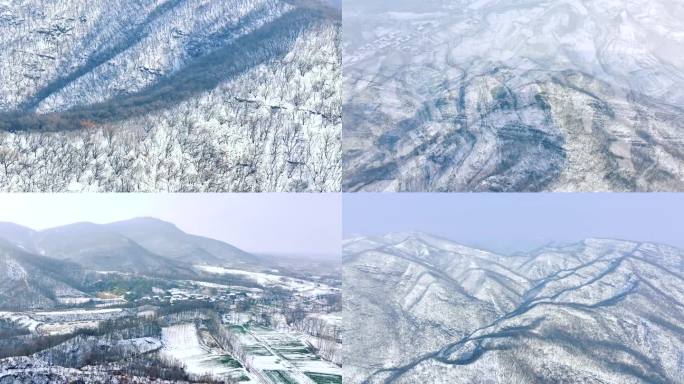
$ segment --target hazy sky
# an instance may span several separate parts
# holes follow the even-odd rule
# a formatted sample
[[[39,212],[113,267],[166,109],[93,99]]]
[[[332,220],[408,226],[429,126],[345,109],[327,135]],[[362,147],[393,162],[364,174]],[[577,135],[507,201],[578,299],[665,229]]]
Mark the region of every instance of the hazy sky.
[[[333,255],[339,254],[341,233],[340,196],[336,194],[122,194],[0,194],[0,221],[9,221],[35,229],[42,229],[82,221],[105,223],[137,217],[153,217],[172,222],[188,233],[206,236],[228,242],[250,252],[289,254],[297,253]]]
[[[494,194],[395,194],[346,194],[343,199],[344,227],[345,238],[354,234],[380,234],[397,231],[416,230],[442,236],[469,245],[505,253],[526,250],[552,242],[578,241],[590,237],[601,237],[660,242],[684,248],[684,194],[662,194],[658,193],[640,194],[580,194],[576,193]]]

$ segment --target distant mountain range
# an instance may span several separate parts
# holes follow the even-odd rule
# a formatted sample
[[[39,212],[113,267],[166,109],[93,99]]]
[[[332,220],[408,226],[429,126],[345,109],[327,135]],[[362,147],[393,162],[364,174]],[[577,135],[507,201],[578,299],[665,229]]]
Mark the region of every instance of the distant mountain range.
[[[544,247],[528,253],[507,256],[464,246],[451,241],[420,233],[402,233],[376,237],[359,237],[345,241],[343,263],[345,324],[349,326],[345,339],[345,383],[420,383],[437,382],[460,383],[683,383],[684,341],[684,251],[666,245],[609,239],[589,239],[576,244]]]
[[[202,274],[193,266],[201,264],[234,268],[244,270],[260,270],[272,265],[266,258],[248,253],[221,241],[185,233],[170,223],[151,218],[138,218],[109,224],[78,223],[37,231],[12,223],[0,223],[0,307],[13,307],[15,301],[25,308],[28,303],[36,308],[77,300],[86,296],[80,289],[82,282],[95,271],[107,273],[114,272],[154,277],[197,278]]]
[[[0,238],[26,252],[76,263],[87,269],[105,271],[115,271],[158,275],[180,273],[195,264],[228,265],[234,267],[252,267],[262,258],[241,250],[227,243],[199,236],[190,235],[177,228],[174,224],[151,218],[137,218],[108,224],[79,223],[38,231],[10,223],[0,223]]]

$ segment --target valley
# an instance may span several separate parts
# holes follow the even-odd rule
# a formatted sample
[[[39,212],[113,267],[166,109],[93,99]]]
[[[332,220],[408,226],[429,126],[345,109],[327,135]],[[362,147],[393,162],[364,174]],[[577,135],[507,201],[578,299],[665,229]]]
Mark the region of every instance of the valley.
[[[682,30],[683,4],[667,0],[531,1],[487,0],[392,2],[351,0],[345,4],[343,134],[344,191],[471,192],[500,192],[679,191],[683,189],[684,140],[682,134],[684,68],[681,54],[684,42],[680,34],[667,32]]]
[[[416,382],[491,383],[571,382],[578,383],[677,383],[683,380],[682,361],[684,292],[680,286],[684,277],[684,251],[663,244],[607,239],[588,239],[579,243],[551,244],[529,252],[503,255],[461,245],[452,241],[418,232],[388,234],[384,236],[350,238],[344,243],[344,281],[355,281],[345,286],[343,317],[349,326],[345,331],[345,381],[351,383],[412,383]]]
[[[267,256],[256,256],[220,241],[186,234],[170,223],[148,217],[104,225],[83,223],[41,231],[35,231],[9,223],[0,224],[0,382],[27,382],[70,383],[77,379],[85,383],[118,382],[147,383],[255,383],[268,384],[291,383],[341,383],[341,279],[334,263],[291,272],[272,265]],[[127,262],[126,255],[140,255],[159,263],[153,269],[139,261]]]

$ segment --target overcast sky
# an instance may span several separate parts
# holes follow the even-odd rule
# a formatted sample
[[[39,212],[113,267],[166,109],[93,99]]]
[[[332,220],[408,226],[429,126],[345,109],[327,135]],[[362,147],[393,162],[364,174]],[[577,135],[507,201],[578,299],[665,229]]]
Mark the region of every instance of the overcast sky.
[[[684,248],[684,194],[637,193],[623,194],[546,193],[524,194],[490,194],[484,193],[462,194],[346,194],[343,200],[345,238],[357,234],[376,235],[398,231],[417,230],[448,238],[464,244],[504,253],[527,250],[552,242],[572,242],[591,237],[600,237],[659,242]]]
[[[341,233],[340,198],[339,194],[205,194],[121,194],[0,194],[0,221],[9,221],[35,229],[43,229],[83,221],[105,223],[137,217],[153,217],[172,222],[188,233],[205,236],[225,241],[251,252],[284,254],[339,255]]]

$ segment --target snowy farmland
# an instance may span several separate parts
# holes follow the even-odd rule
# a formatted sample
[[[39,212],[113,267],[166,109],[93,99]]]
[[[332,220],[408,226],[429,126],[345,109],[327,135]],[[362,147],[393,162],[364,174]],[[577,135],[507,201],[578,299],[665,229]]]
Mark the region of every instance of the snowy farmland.
[[[310,347],[306,345],[296,333],[257,326],[231,326],[230,331],[238,337],[245,364],[262,382],[277,384],[331,384],[342,383],[341,368],[330,362],[323,360],[312,351]]]
[[[163,347],[160,354],[164,357],[182,362],[187,373],[199,377],[207,375],[216,378],[236,378],[243,382],[253,382],[249,375],[239,362],[216,345],[211,345],[210,335],[197,329],[194,323],[184,323],[162,328],[162,341]]]

